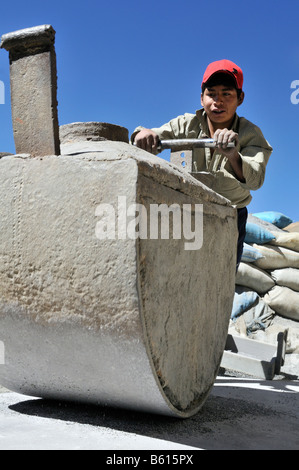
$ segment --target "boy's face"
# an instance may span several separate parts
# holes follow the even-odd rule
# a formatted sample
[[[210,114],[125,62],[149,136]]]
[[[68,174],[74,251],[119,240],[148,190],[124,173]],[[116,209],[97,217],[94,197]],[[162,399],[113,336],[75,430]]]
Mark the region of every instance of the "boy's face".
[[[206,88],[201,96],[201,104],[206,112],[207,115],[215,130],[219,128],[229,128],[232,124],[237,107],[244,101],[244,95],[243,91],[238,99],[237,91],[235,88],[224,85],[214,85],[214,86]]]

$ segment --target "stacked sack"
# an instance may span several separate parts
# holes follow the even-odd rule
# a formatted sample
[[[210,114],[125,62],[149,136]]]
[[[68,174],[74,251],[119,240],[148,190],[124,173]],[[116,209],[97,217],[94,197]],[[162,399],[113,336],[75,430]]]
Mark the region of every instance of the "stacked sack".
[[[276,314],[285,318],[299,322],[299,222],[294,222],[282,213],[269,211],[253,214],[249,214],[246,227],[246,234],[242,258],[236,276],[236,284],[234,301],[231,318],[234,323],[242,316],[242,320],[246,327],[246,332],[249,336],[258,330],[268,328]]]

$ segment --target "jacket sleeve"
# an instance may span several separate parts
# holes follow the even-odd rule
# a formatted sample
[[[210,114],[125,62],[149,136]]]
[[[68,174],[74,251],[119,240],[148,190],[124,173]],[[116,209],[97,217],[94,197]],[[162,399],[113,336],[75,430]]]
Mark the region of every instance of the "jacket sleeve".
[[[160,139],[161,140],[173,139],[188,138],[197,138],[199,131],[199,126],[198,119],[196,115],[186,113],[175,118],[160,127],[151,129],[156,132]],[[131,142],[134,142],[134,139],[137,133],[141,131],[144,127],[138,126],[134,131],[131,137]]]
[[[240,184],[244,189],[253,190],[259,189],[263,184],[265,177],[266,166],[273,149],[264,137],[260,129],[247,121],[246,120],[244,127],[241,123],[239,131],[239,141],[240,149],[239,154],[242,160],[242,166],[245,182]]]

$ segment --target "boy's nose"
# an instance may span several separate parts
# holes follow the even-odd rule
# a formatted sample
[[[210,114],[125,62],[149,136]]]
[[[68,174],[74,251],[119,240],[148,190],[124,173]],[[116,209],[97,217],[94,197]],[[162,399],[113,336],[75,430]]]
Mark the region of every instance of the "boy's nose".
[[[215,103],[219,103],[222,102],[222,98],[221,95],[215,95],[214,99]]]

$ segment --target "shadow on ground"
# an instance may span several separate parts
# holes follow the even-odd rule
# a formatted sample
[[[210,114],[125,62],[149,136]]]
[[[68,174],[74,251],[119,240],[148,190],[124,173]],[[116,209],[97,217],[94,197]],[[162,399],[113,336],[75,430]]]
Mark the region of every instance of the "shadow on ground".
[[[298,426],[299,422],[298,410],[298,394],[285,386],[291,382],[277,381],[271,382],[270,390],[263,390],[263,401],[260,401],[261,390],[250,389],[248,399],[248,388],[245,397],[246,381],[242,380],[242,388],[238,389],[232,386],[238,386],[239,380],[227,382],[226,378],[220,378],[201,410],[193,417],[186,419],[178,419],[132,411],[43,399],[34,399],[14,404],[9,407],[12,411],[27,415],[88,425],[95,427],[102,427],[164,440],[209,450],[226,449],[277,449],[286,450],[299,448]],[[292,400],[292,396],[297,399],[294,403],[295,410],[294,414],[284,407],[284,399]],[[226,390],[230,390],[228,396],[234,388],[238,395],[226,397]],[[274,398],[280,406],[273,406],[273,393],[277,394]],[[249,386],[253,381],[248,381]]]

